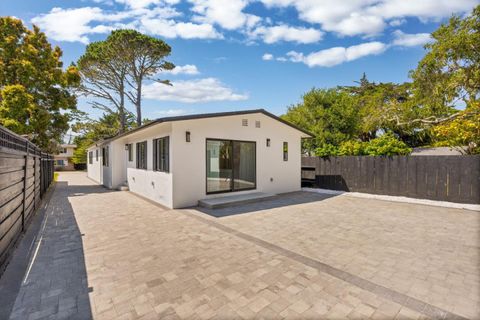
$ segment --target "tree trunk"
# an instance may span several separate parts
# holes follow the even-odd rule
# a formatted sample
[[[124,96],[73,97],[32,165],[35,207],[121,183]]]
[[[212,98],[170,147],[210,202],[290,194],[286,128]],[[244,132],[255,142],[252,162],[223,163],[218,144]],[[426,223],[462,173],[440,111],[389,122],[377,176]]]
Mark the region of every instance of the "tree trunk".
[[[126,129],[125,109],[124,103],[125,99],[124,94],[124,90],[123,85],[120,90],[120,104],[119,109],[120,127],[120,133],[124,133]]]
[[[142,124],[141,104],[142,85],[142,79],[138,79],[140,80],[137,83],[137,87],[136,91],[137,91],[136,95],[137,95],[135,103],[137,116],[137,126],[141,126]]]

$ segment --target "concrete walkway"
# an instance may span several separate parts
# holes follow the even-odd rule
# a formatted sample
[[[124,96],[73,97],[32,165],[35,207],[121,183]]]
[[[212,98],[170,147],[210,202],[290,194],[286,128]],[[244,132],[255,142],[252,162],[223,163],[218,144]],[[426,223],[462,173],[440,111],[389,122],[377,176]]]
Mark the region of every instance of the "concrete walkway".
[[[306,318],[361,319],[476,319],[480,318],[480,297],[479,254],[480,214],[476,212],[363,199],[328,196],[300,192],[271,200],[218,211],[180,210],[166,210],[127,192],[110,191],[94,184],[82,173],[62,173],[33,244],[29,249],[30,264],[26,266],[16,290],[7,291],[0,278],[0,304],[12,301],[11,315],[0,314],[0,319],[196,319]]]

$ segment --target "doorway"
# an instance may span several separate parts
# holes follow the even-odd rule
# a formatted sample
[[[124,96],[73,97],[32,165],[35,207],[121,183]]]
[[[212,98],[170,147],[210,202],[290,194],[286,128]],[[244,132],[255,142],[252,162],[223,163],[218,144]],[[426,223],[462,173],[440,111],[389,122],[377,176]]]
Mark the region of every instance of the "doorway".
[[[206,194],[251,190],[256,188],[256,142],[248,141],[227,140],[219,139],[206,139]]]

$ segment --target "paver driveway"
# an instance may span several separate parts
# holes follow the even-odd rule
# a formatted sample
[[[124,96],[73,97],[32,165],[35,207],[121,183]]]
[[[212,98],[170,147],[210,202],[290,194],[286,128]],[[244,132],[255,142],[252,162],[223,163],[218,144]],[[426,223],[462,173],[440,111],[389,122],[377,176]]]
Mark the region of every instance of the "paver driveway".
[[[62,173],[46,213],[46,218],[32,250],[33,259],[13,300],[11,319],[159,319],[182,318],[200,319],[283,318],[417,319],[430,318],[479,318],[480,292],[479,258],[480,213],[476,212],[346,197],[330,197],[309,193],[294,193],[274,200],[211,212],[201,212],[195,209],[165,210],[128,192],[110,191],[94,184],[81,173]]]

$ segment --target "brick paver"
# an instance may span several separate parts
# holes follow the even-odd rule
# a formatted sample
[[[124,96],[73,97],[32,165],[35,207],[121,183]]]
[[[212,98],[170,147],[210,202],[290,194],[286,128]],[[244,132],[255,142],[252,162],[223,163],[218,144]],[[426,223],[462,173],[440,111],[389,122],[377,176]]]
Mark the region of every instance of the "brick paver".
[[[81,173],[62,173],[46,214],[47,218],[38,238],[36,256],[21,286],[10,319],[226,319],[277,318],[417,319],[434,318],[437,308],[450,312],[439,317],[460,315],[474,319],[479,317],[478,238],[480,227],[480,213],[343,197],[323,198],[301,193],[236,209],[238,214],[217,218],[195,210],[165,210],[130,193],[110,191],[95,185]],[[412,298],[417,305],[395,300],[395,294]]]

